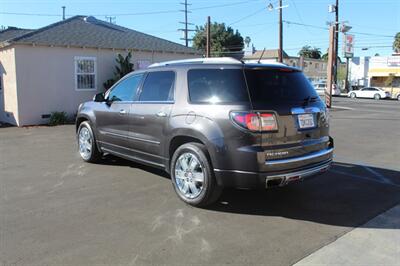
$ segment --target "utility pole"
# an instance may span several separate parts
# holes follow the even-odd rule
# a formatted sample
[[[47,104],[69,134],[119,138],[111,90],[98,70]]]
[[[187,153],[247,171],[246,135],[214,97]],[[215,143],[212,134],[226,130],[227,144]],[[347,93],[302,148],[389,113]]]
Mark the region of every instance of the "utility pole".
[[[65,11],[66,7],[64,6],[62,6],[62,19],[65,20]]]
[[[278,58],[278,62],[282,63],[283,61],[283,29],[282,12],[282,0],[279,0],[279,45]]]
[[[116,16],[105,16],[106,20],[109,20],[107,21],[111,24],[116,24]]]
[[[207,18],[207,26],[206,43],[206,58],[211,57],[211,35],[210,31],[211,25],[211,19],[209,15]]]
[[[179,23],[184,24],[184,28],[178,30],[183,32],[183,38],[180,39],[185,41],[185,45],[187,48],[190,40],[188,36],[190,31],[194,31],[193,29],[189,29],[188,26],[190,25],[194,25],[193,23],[189,23],[188,20],[188,13],[190,13],[192,12],[188,10],[188,6],[192,5],[190,4],[189,3],[188,5],[187,0],[185,0],[185,2],[179,4],[184,5],[184,10],[179,10],[182,12],[184,12],[185,16],[185,21]]]
[[[332,103],[332,89],[334,82],[334,71],[335,73],[334,65],[337,57],[335,53],[336,49],[335,45],[336,41],[336,35],[337,27],[336,25],[332,25],[330,26],[329,35],[329,45],[328,54],[327,75],[327,85],[325,93],[325,102],[327,107],[331,109]]]
[[[337,86],[337,82],[338,64],[338,49],[339,31],[339,0],[336,0],[335,9],[335,24],[336,28],[335,35],[335,52],[334,71],[334,82]]]

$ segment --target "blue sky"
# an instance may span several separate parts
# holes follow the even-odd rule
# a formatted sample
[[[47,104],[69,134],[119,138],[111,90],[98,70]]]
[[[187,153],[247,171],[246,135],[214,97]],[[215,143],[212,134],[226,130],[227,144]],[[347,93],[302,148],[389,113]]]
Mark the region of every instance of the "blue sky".
[[[0,25],[27,28],[38,28],[56,22],[61,19],[61,6],[66,6],[67,17],[74,15],[94,15],[99,19],[105,19],[105,15],[116,16],[116,23],[127,27],[181,43],[182,33],[176,30],[183,25],[178,22],[184,20],[184,13],[177,12],[183,7],[178,3],[184,0],[87,0],[0,0]],[[189,21],[197,25],[204,24],[207,14],[211,16],[212,21],[224,22],[240,32],[244,38],[249,35],[257,49],[273,49],[277,47],[278,14],[277,10],[269,11],[265,8],[269,3],[276,4],[277,0],[188,0],[193,10],[189,15]],[[400,30],[400,0],[340,0],[340,21],[347,21],[355,35],[355,56],[382,55],[390,55],[392,51],[391,47],[381,47],[392,45],[393,38],[386,36],[392,36]],[[335,0],[283,0],[283,4],[289,6],[283,9],[284,20],[313,26],[303,26],[284,23],[284,50],[291,55],[296,55],[303,45],[308,45],[320,48],[322,52],[326,52],[328,41],[328,31],[324,29],[327,22],[334,20],[334,15],[328,12],[328,6]],[[167,11],[159,14],[138,15],[137,13]],[[18,15],[5,13],[26,13],[35,15]],[[372,47],[365,51],[361,50],[362,47]]]

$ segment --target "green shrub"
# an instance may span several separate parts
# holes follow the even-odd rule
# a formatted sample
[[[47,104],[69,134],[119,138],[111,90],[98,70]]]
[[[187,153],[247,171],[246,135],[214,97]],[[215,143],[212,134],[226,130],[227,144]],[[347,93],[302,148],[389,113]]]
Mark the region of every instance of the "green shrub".
[[[67,113],[63,111],[64,112],[52,112],[50,117],[49,124],[50,126],[54,126],[58,125],[65,124],[68,122],[68,118]]]

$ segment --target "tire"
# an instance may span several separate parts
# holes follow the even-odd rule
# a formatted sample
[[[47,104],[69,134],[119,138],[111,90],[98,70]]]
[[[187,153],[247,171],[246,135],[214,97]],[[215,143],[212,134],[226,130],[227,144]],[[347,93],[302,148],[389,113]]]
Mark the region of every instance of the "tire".
[[[397,97],[397,100],[400,101],[400,93]]]
[[[102,154],[98,149],[96,143],[95,137],[92,129],[88,121],[83,121],[79,126],[77,133],[78,149],[79,153],[81,157],[84,161],[93,163],[97,162],[101,159],[102,155]]]
[[[351,93],[350,96],[350,98],[355,99],[356,98],[356,94],[355,93]]]
[[[380,100],[381,96],[379,94],[375,94],[374,97],[375,100]]]
[[[190,205],[198,207],[204,207],[213,203],[218,199],[222,191],[222,187],[218,186],[216,181],[211,163],[207,155],[208,155],[207,151],[204,145],[197,143],[187,143],[179,147],[172,156],[171,163],[171,180],[175,191],[181,200]]]

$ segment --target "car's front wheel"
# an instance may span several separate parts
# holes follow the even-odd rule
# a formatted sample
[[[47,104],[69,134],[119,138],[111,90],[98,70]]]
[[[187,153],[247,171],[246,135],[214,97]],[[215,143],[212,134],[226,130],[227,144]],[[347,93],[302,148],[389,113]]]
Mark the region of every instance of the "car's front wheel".
[[[82,159],[87,162],[96,162],[101,158],[101,154],[97,148],[95,139],[93,131],[88,121],[85,121],[80,124],[77,132],[77,136],[79,153]]]
[[[374,97],[375,100],[378,100],[382,97],[378,94],[375,94]]]
[[[171,164],[171,179],[175,190],[180,199],[191,205],[200,207],[209,205],[215,202],[219,197],[222,191],[222,189],[217,183],[204,145],[197,143],[188,143],[181,146],[177,149],[172,157]]]
[[[355,99],[356,98],[356,94],[355,93],[351,93],[350,96],[350,98]]]
[[[397,97],[397,100],[400,101],[400,93]]]

